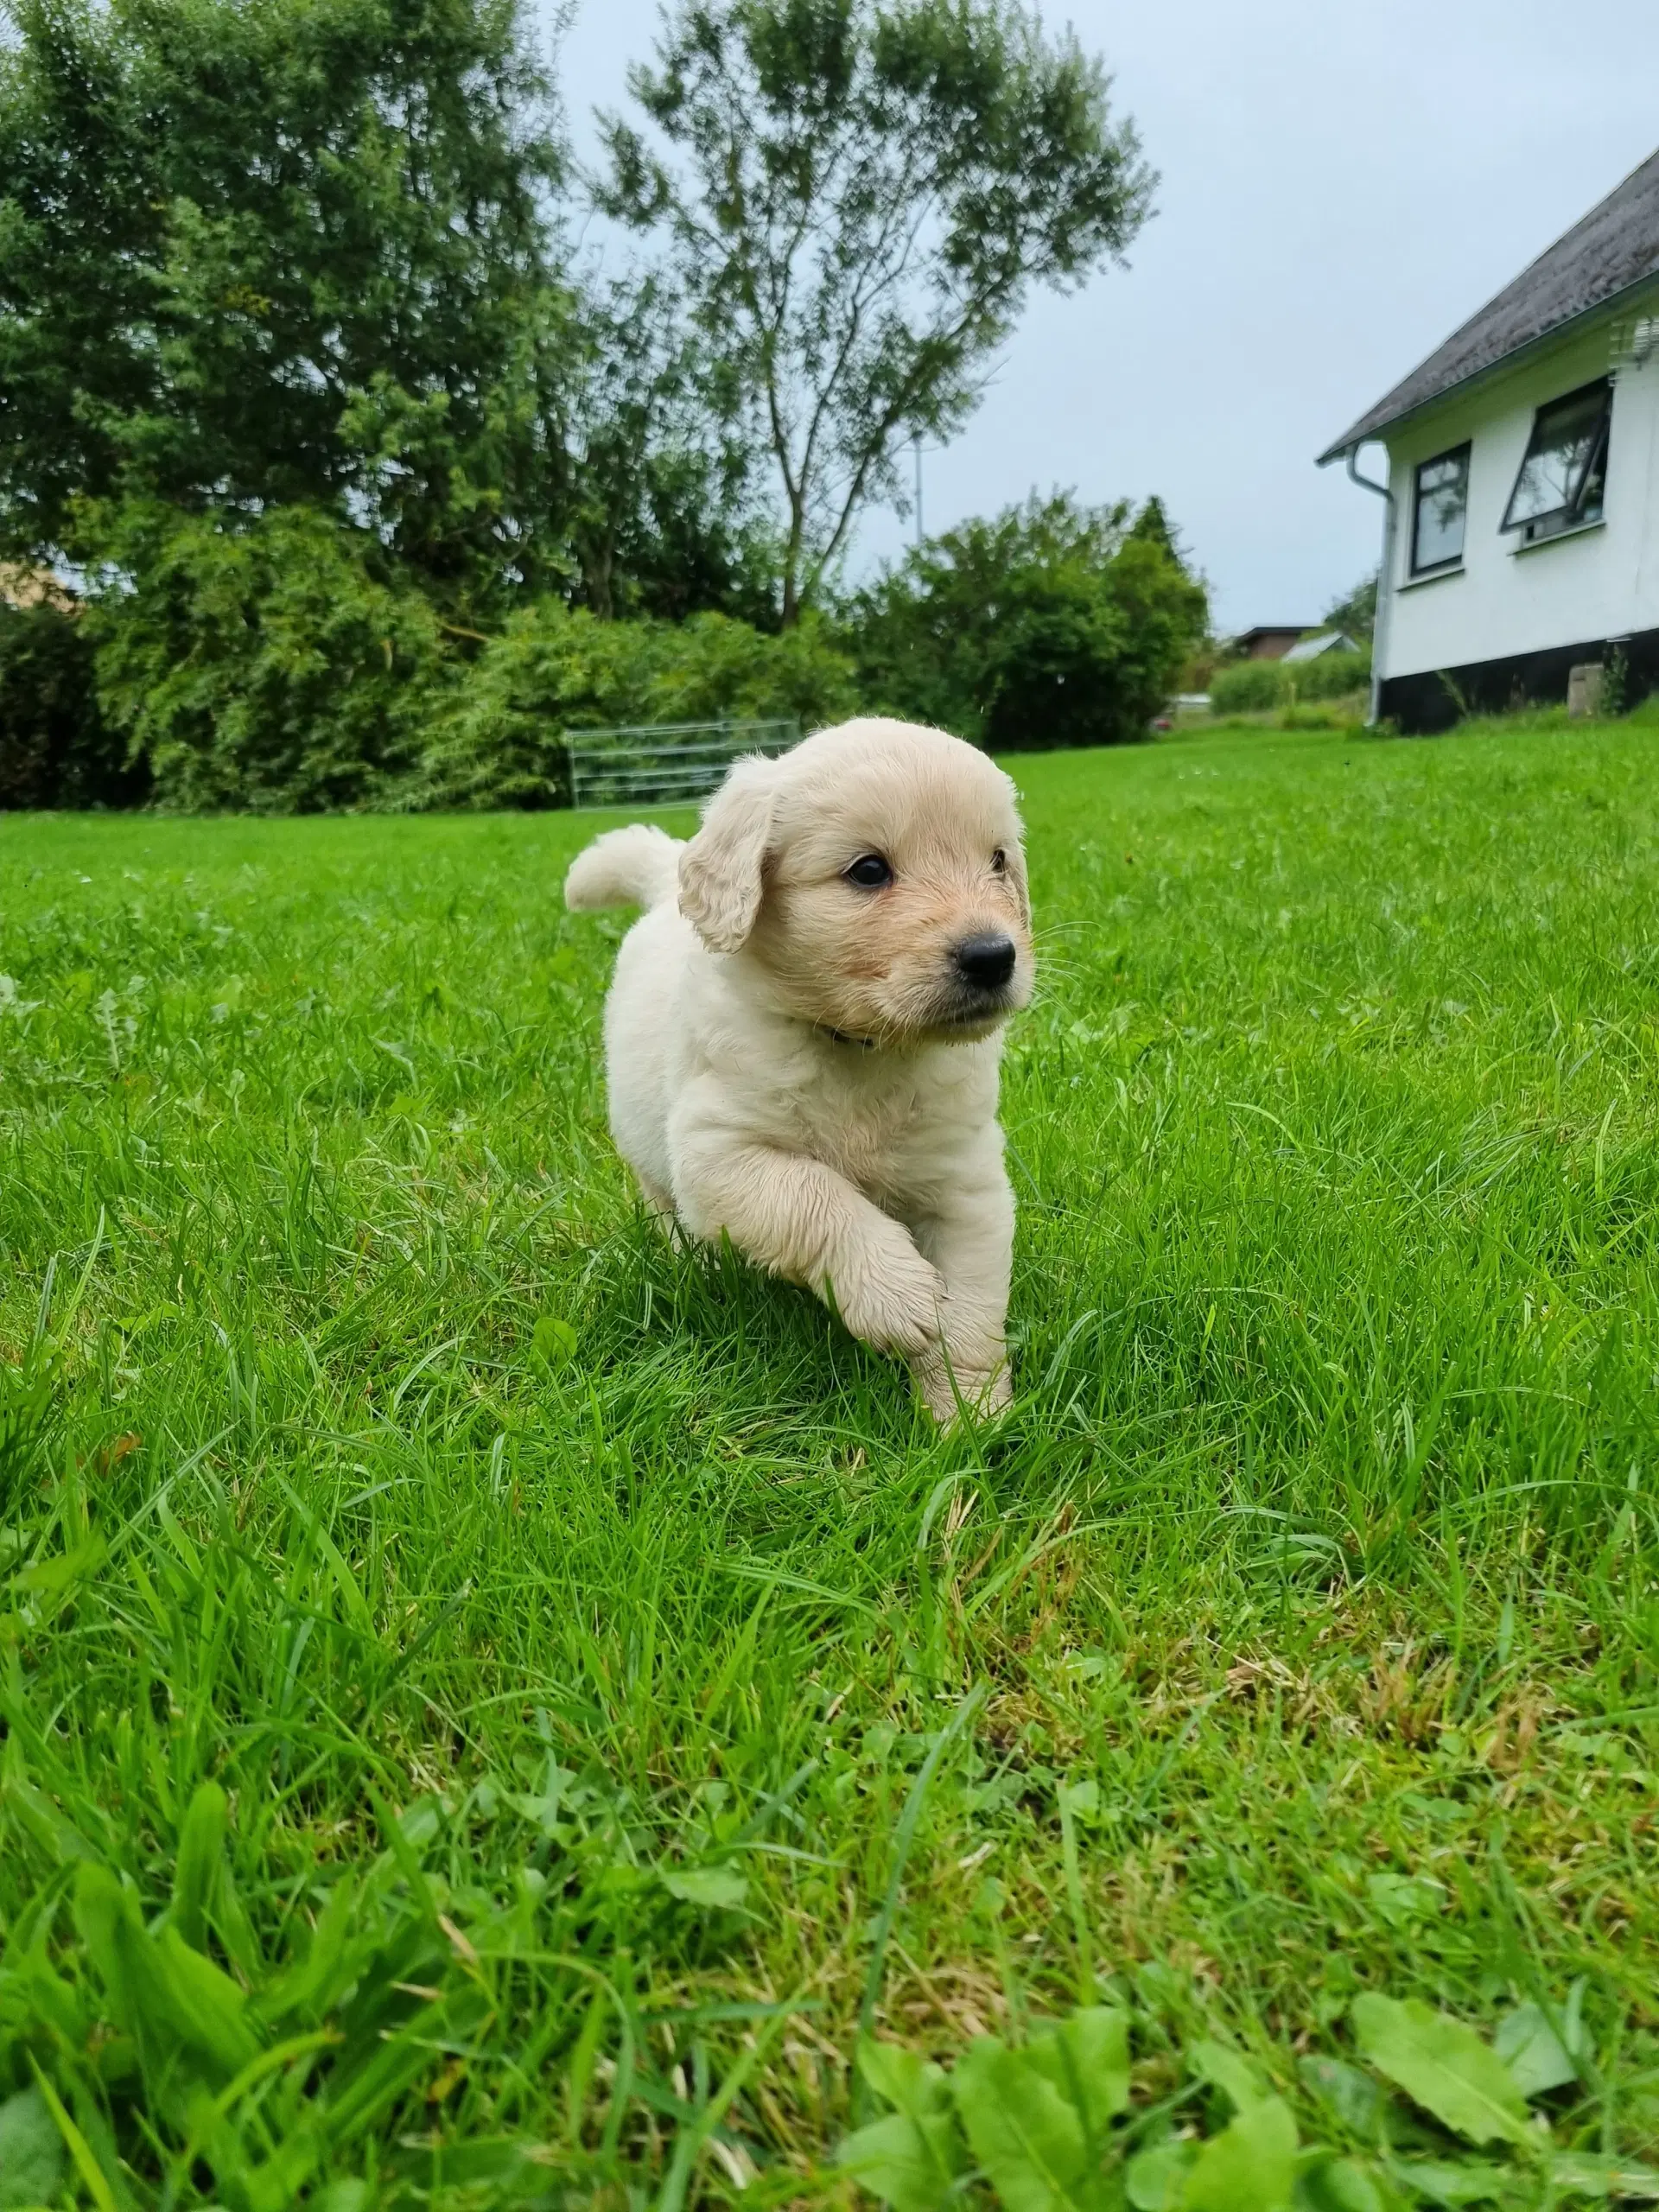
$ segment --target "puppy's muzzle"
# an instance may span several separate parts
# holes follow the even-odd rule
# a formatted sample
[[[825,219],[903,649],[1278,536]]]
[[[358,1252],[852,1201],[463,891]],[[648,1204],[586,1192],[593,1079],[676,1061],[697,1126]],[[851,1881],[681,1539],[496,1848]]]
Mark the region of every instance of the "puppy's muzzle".
[[[1011,937],[999,932],[976,935],[961,941],[952,949],[952,963],[957,976],[976,994],[993,995],[1004,989],[1013,976],[1016,963],[1016,948]]]

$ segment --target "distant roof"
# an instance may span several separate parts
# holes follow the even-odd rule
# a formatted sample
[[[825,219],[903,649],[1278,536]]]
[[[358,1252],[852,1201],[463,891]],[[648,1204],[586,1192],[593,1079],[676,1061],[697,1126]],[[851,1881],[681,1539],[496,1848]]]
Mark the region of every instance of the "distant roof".
[[[0,563],[0,602],[23,611],[45,603],[62,613],[75,611],[80,602],[49,570],[21,563]]]
[[[1282,658],[1287,663],[1308,661],[1331,652],[1357,652],[1359,648],[1356,641],[1344,632],[1332,631],[1305,639],[1291,647]]]
[[[1286,624],[1255,626],[1236,634],[1231,642],[1236,645],[1243,644],[1257,638],[1274,636],[1302,637],[1311,626]]]
[[[1655,154],[1480,310],[1319,456],[1320,466],[1335,460],[1395,422],[1659,273],[1659,153]]]

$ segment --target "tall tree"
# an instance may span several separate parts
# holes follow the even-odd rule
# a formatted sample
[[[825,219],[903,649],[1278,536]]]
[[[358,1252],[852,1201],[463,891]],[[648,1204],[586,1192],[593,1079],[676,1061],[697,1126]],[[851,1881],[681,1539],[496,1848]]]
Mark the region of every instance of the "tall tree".
[[[677,619],[698,610],[715,610],[774,628],[775,537],[756,493],[756,456],[747,442],[731,434],[731,410],[718,391],[719,364],[709,364],[688,327],[677,289],[661,270],[586,287],[581,323],[583,354],[568,385],[568,413],[558,438],[569,478],[564,494],[576,577],[572,595],[602,617],[645,613]]]
[[[1149,543],[1160,547],[1176,565],[1185,570],[1191,569],[1187,553],[1160,496],[1154,493],[1147,498],[1135,516],[1128,534],[1132,538]]]
[[[548,85],[524,35],[516,0],[0,0],[0,538],[16,550],[99,560],[106,506],[128,497],[234,519],[299,501],[351,520],[443,595],[465,599],[495,579],[535,577],[548,554],[537,504],[548,470],[549,397],[569,350],[569,296],[558,281],[550,196],[564,165]]]
[[[1376,626],[1379,578],[1375,571],[1328,606],[1323,619],[1323,627],[1342,631],[1359,643],[1370,644]]]
[[[1071,287],[1126,248],[1148,214],[1153,184],[1131,124],[1113,118],[1105,71],[1069,35],[1052,37],[1014,0],[687,0],[665,24],[654,67],[635,67],[629,84],[661,143],[614,116],[604,124],[612,164],[605,204],[641,228],[664,227],[671,238],[708,348],[728,366],[734,401],[771,450],[783,499],[782,618],[788,625],[821,589],[864,505],[899,493],[896,458],[912,435],[948,436],[967,419],[1033,286]]]

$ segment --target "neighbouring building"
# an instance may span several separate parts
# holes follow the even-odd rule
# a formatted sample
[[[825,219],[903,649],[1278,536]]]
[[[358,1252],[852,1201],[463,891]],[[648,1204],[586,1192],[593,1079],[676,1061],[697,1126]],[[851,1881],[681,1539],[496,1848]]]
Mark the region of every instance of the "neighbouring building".
[[[1659,684],[1659,164],[1656,153],[1322,454],[1321,466],[1343,459],[1353,480],[1384,495],[1386,514],[1374,650],[1373,712],[1416,733],[1446,727],[1463,711],[1595,696],[1598,670],[1623,669],[1628,697]],[[1386,485],[1358,468],[1361,448],[1376,442],[1387,449]]]
[[[1333,655],[1357,654],[1360,649],[1355,639],[1340,631],[1328,631],[1321,633],[1305,637],[1288,649],[1281,657],[1288,664],[1300,664]]]
[[[1237,658],[1254,659],[1281,658],[1306,634],[1308,625],[1299,627],[1263,626],[1252,628],[1237,634],[1230,642],[1233,652]]]
[[[0,562],[0,603],[24,612],[44,603],[64,613],[78,612],[80,602],[50,571],[33,566]]]

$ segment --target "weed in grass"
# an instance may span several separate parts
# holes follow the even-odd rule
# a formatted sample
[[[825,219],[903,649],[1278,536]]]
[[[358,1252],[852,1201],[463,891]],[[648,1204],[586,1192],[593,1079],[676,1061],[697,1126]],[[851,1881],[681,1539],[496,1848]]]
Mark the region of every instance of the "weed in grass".
[[[1374,2078],[1353,2025],[1366,1992],[1445,2011],[1490,2041],[1517,2005],[1578,2005],[1583,2071],[1548,2094],[1556,2152],[1640,2160],[1659,2139],[1653,1805],[1659,1701],[1654,1491],[1659,812],[1643,731],[1578,728],[1393,747],[1259,733],[1020,763],[1046,969],[1041,1002],[1011,1035],[1005,1116],[1023,1212],[1014,1307],[1021,1395],[995,1428],[942,1439],[812,1301],[720,1257],[677,1254],[638,1215],[603,1132],[596,1021],[617,925],[559,911],[563,865],[593,825],[553,817],[366,823],[6,819],[0,842],[0,2128],[99,2206],[471,2203],[647,2190],[668,2202],[843,2189],[832,2153],[881,2101],[852,2067],[860,2027],[952,2069],[980,2037],[1018,2051],[1084,1999],[1134,2011],[1132,2115],[1185,2095],[1200,2044],[1243,2053],[1308,2141],[1357,2154],[1311,2067]]]

